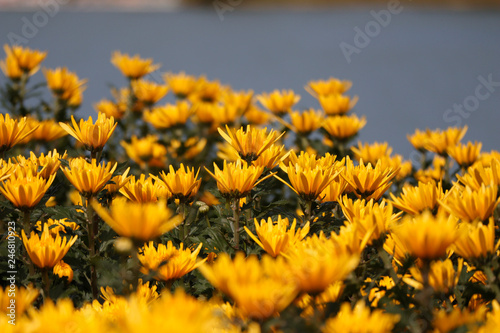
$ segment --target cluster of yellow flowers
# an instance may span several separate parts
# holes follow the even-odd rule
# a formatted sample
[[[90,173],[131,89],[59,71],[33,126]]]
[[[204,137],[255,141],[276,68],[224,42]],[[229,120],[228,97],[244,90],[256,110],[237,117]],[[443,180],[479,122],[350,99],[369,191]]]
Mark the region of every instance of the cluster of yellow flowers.
[[[500,327],[500,301],[499,218],[500,152],[481,153],[481,143],[460,143],[468,127],[418,131],[407,138],[422,155],[422,166],[412,165],[385,143],[351,143],[367,119],[349,113],[359,99],[345,94],[353,84],[333,78],[309,82],[304,89],[316,98],[321,109],[293,110],[301,96],[288,89],[254,96],[253,91],[236,91],[215,81],[179,73],[164,73],[162,83],[146,78],[161,67],[152,60],[115,52],[110,60],[122,73],[128,85],[111,90],[114,100],[103,100],[95,105],[98,117],[76,120],[74,113],[82,103],[86,82],[66,68],[42,69],[54,103],[40,102],[40,107],[27,107],[31,80],[48,53],[17,46],[5,46],[6,57],[0,66],[8,81],[0,96],[5,101],[0,120],[0,201],[2,249],[9,249],[4,257],[20,271],[13,292],[10,285],[0,289],[1,332],[138,332],[154,330],[172,332],[425,332],[450,332],[459,328],[474,332],[494,332]],[[172,91],[175,103],[157,104]],[[23,243],[19,252],[10,246],[12,239]],[[14,318],[8,305],[16,304]]]

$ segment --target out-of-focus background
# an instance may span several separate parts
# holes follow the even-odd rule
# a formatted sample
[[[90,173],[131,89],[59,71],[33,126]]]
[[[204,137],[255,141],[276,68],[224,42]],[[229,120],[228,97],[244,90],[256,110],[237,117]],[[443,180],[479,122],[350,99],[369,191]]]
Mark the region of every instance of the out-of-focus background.
[[[124,85],[125,81],[118,70],[110,64],[111,53],[116,50],[151,58],[162,65],[160,72],[183,70],[192,75],[205,75],[210,79],[218,79],[236,89],[252,89],[257,93],[279,89],[293,89],[302,96],[297,109],[320,106],[302,87],[310,80],[336,77],[354,81],[349,94],[360,96],[354,112],[367,117],[368,122],[358,138],[364,142],[388,141],[396,153],[412,158],[412,149],[405,136],[416,129],[468,126],[469,130],[463,141],[483,141],[483,151],[500,148],[500,111],[500,0],[420,0],[312,1],[208,0],[204,1],[158,0],[0,0],[0,44],[13,43],[49,51],[48,58],[43,62],[46,67],[66,66],[81,77],[89,80],[82,107],[76,115],[83,117],[95,114],[92,104],[105,97],[110,97],[109,84]],[[40,71],[33,81],[44,79]]]

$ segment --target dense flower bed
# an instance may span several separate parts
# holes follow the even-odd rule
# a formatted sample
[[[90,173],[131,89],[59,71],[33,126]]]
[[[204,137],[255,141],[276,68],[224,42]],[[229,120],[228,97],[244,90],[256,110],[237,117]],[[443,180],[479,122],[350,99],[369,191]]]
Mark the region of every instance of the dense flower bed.
[[[419,167],[393,152],[387,143],[353,143],[358,132],[366,125],[366,119],[351,112],[358,98],[347,95],[352,83],[332,78],[309,82],[304,89],[316,98],[319,105],[298,112],[294,107],[301,97],[296,92],[284,90],[254,95],[254,91],[235,91],[219,82],[180,73],[165,73],[161,82],[150,74],[161,68],[151,60],[115,52],[110,59],[126,78],[126,86],[111,88],[112,99],[105,99],[94,105],[98,117],[78,118],[87,82],[65,68],[43,69],[44,81],[32,82],[48,53],[7,45],[0,66],[6,78],[0,90],[0,192],[2,288],[0,292],[1,332],[270,332],[495,332],[500,326],[500,288],[498,190],[500,175],[500,152],[481,152],[481,143],[460,143],[468,127],[417,131],[407,138],[422,155]],[[44,89],[51,91],[51,100],[45,100]]]

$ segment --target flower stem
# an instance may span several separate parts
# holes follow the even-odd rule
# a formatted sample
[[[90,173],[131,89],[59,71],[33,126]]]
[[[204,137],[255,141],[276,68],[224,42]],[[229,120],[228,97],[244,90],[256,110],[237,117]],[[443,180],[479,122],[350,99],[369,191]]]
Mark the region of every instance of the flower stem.
[[[433,309],[432,302],[432,298],[434,291],[433,287],[429,284],[430,260],[423,260],[423,266],[421,270],[422,278],[423,289],[415,296],[416,300],[420,303],[421,307],[422,332],[432,332],[432,325],[433,315],[432,313]]]
[[[31,222],[30,224],[31,210],[29,209],[25,209],[27,210],[23,210],[23,228],[27,238],[30,236]],[[25,261],[28,265],[29,271],[29,275],[32,276],[35,274],[35,271],[33,263],[30,258],[25,247],[23,249],[23,255],[25,259]]]
[[[91,287],[93,299],[97,299],[98,294],[97,281],[97,276],[96,269],[94,261],[96,254],[95,241],[94,218],[94,213],[92,205],[90,203],[92,196],[88,196],[86,202],[87,226],[89,244],[88,245],[90,253],[91,280]]]
[[[44,300],[50,299],[49,293],[50,291],[51,282],[49,276],[48,268],[43,268],[42,271],[43,288],[44,292]]]
[[[310,222],[311,224],[312,212],[312,200],[308,200],[306,203],[306,208],[304,214],[305,212],[305,220],[304,220],[302,225],[305,225],[306,222]]]
[[[232,227],[233,231],[233,240],[235,248],[237,251],[239,248],[239,228],[240,210],[239,199],[237,199],[239,198],[233,199],[232,205],[233,215]]]

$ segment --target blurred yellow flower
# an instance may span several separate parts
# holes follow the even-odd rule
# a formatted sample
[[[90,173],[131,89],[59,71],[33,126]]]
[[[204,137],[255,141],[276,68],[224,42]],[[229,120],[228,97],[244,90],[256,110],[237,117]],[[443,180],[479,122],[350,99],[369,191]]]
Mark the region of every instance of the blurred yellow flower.
[[[461,223],[459,227],[459,237],[455,242],[453,248],[456,253],[460,256],[467,259],[476,259],[485,258],[496,253],[500,245],[500,239],[495,245],[495,222],[492,216],[486,225],[480,222],[478,223]]]
[[[245,118],[247,119],[250,124],[255,125],[263,125],[268,123],[271,116],[269,113],[262,110],[258,107],[254,105],[249,106],[249,110],[244,113]]]
[[[15,58],[11,56],[7,56],[5,60],[0,60],[0,68],[6,77],[7,77],[14,81],[19,81],[23,75],[24,74],[22,70],[20,69],[16,59]]]
[[[287,259],[290,265],[290,271],[299,287],[301,291],[309,293],[318,293],[323,291],[330,285],[335,282],[344,280],[358,265],[360,258],[358,254],[345,252],[345,249],[337,245],[336,241],[326,238],[321,232],[320,236],[314,235],[305,239],[289,249],[284,255]]]
[[[155,247],[153,242],[150,242],[140,249],[139,259],[142,265],[141,272],[145,274],[153,273],[154,278],[161,281],[172,281],[180,278],[203,264],[208,259],[197,260],[197,258],[202,246],[201,242],[193,252],[190,248],[183,249],[185,248],[182,242],[179,248],[174,247],[171,241],[168,241],[167,245],[159,244]]]
[[[0,65],[2,69],[7,68],[3,72],[10,78],[14,79],[16,75],[12,76],[8,75],[8,73],[12,73],[14,69],[7,70],[9,66],[17,66],[19,70],[29,75],[33,75],[38,71],[40,63],[44,60],[47,54],[47,51],[42,52],[37,50],[33,50],[29,48],[15,45],[11,46],[4,44],[4,50],[6,54],[6,61],[0,61]]]
[[[485,166],[482,164],[476,164],[470,167],[464,175],[457,174],[457,179],[460,183],[474,191],[480,190],[483,184],[485,185],[498,186],[500,183],[500,161],[494,158],[489,166]]]
[[[207,143],[207,139],[198,137],[191,137],[186,140],[182,140],[182,141],[174,139],[170,140],[170,144],[167,149],[170,155],[176,159],[185,160],[189,160],[193,159],[199,155],[205,148]]]
[[[0,114],[0,153],[7,151],[17,144],[22,141],[37,129],[37,127],[31,128],[27,128],[27,119],[26,117],[19,119],[12,119],[8,113],[6,114]]]
[[[441,213],[434,217],[429,211],[425,211],[416,217],[408,216],[404,217],[400,224],[393,226],[392,231],[392,236],[397,243],[401,243],[403,248],[407,250],[409,254],[418,258],[430,260],[439,258],[444,256],[448,248],[455,242],[458,237],[457,219],[451,216],[447,216]]]
[[[479,190],[473,190],[468,187],[454,186],[446,196],[446,197],[439,201],[442,207],[451,214],[464,221],[469,222],[479,219],[481,221],[487,221],[490,216],[492,216],[495,209],[500,202],[500,198],[497,198],[498,186],[486,186],[483,184]]]
[[[38,126],[35,130],[31,135],[31,139],[41,141],[47,142],[56,140],[68,134],[57,122],[52,119],[46,119],[48,120],[39,121]]]
[[[200,103],[205,104],[212,104],[217,103],[228,88],[222,85],[218,80],[210,81],[206,80],[204,77],[200,77],[197,82],[196,88],[189,96],[189,100],[194,104]]]
[[[66,254],[77,239],[76,235],[69,238],[60,236],[59,234],[55,237],[52,236],[46,223],[40,236],[33,231],[28,239],[23,229],[22,232],[22,239],[27,252],[32,262],[40,268],[53,268]]]
[[[441,182],[437,183],[434,180],[427,183],[419,182],[417,186],[412,186],[410,185],[403,187],[402,192],[398,198],[392,192],[390,195],[392,200],[390,202],[397,208],[411,215],[418,215],[426,209],[436,213],[439,206],[439,201],[445,197],[445,193],[443,191]]]
[[[115,176],[111,178],[109,183],[105,186],[103,190],[107,191],[107,195],[113,195],[117,193],[124,185],[128,183],[132,176],[128,176],[129,170],[130,172],[130,167],[129,167],[120,175]]]
[[[482,143],[474,142],[474,144],[469,141],[466,145],[459,143],[457,145],[448,147],[447,150],[448,155],[452,157],[461,167],[465,168],[470,166],[479,158],[482,145]]]
[[[230,105],[236,108],[238,112],[242,114],[248,111],[251,106],[252,100],[254,94],[253,90],[236,92],[231,90],[227,90],[222,95],[222,102],[226,105]]]
[[[391,180],[396,176],[398,170],[394,170],[390,168],[383,169],[380,161],[373,167],[371,163],[364,164],[362,159],[356,167],[353,163],[347,156],[345,170],[340,174],[346,181],[349,184],[344,192],[349,193],[353,192],[358,198],[363,198],[367,200],[373,199],[378,200],[392,184]]]
[[[261,104],[275,115],[282,116],[291,111],[292,107],[300,100],[300,96],[295,94],[292,90],[275,90],[270,93],[262,93],[256,97]]]
[[[255,320],[264,320],[273,317],[286,308],[294,299],[297,295],[298,291],[293,281],[288,273],[288,266],[283,258],[279,257],[274,259],[265,254],[260,261],[255,255],[246,258],[242,252],[238,252],[233,260],[225,253],[221,253],[213,265],[203,264],[198,269],[212,285],[233,299],[237,307],[245,317]]]
[[[317,111],[311,108],[311,109],[302,112],[296,111],[290,111],[289,113],[291,121],[291,125],[287,124],[290,129],[296,133],[302,135],[308,135],[313,132],[320,128],[324,119],[324,115],[321,111]]]
[[[136,202],[156,202],[160,198],[168,199],[172,196],[166,185],[161,181],[155,180],[156,178],[151,177],[146,179],[146,175],[141,174],[137,181],[135,176],[131,176],[128,182],[123,185],[120,190],[120,193],[130,200]]]
[[[128,237],[139,241],[146,242],[154,239],[173,229],[182,222],[182,217],[178,215],[174,217],[172,211],[166,207],[165,200],[159,200],[156,202],[131,202],[123,199],[115,199],[110,206],[110,210],[106,209],[94,201],[92,206],[100,217],[120,236],[124,237]]]
[[[388,231],[393,223],[398,219],[400,214],[393,214],[393,208],[391,203],[385,205],[385,201],[383,204],[373,203],[366,205],[371,208],[365,210],[360,216],[356,216],[352,219],[352,223],[356,225],[360,241],[368,237],[367,245],[371,245],[375,241],[381,239]]]
[[[220,128],[218,130],[220,135],[237,151],[241,158],[249,163],[255,160],[267,149],[284,135],[284,132],[279,135],[275,130],[266,131],[268,128],[260,129],[247,125],[246,130],[243,126],[239,130],[231,129],[226,125],[226,132]]]
[[[189,202],[193,200],[199,189],[201,184],[201,178],[198,178],[199,168],[195,175],[194,166],[190,171],[189,167],[186,167],[181,163],[179,168],[175,171],[172,165],[169,166],[169,171],[167,174],[163,171],[159,175],[168,189],[174,199],[178,199],[182,202]]]
[[[266,179],[272,176],[274,174],[270,174],[258,180],[264,171],[264,167],[249,166],[244,161],[238,160],[238,161],[231,163],[224,162],[222,171],[214,162],[214,174],[205,167],[205,169],[217,182],[217,188],[223,197],[232,198],[236,199],[245,197],[253,188]]]
[[[466,125],[462,128],[450,128],[443,130],[438,129],[429,132],[428,137],[425,142],[424,148],[432,152],[436,153],[440,155],[447,155],[447,149],[450,147],[456,146],[466,133],[468,128]]]
[[[437,292],[442,292],[446,294],[453,293],[453,289],[458,283],[463,266],[463,257],[458,259],[457,269],[455,269],[452,260],[448,259],[441,261],[431,261],[428,279],[429,279],[429,285]],[[423,279],[422,272],[415,266],[410,268],[410,272],[413,278],[403,277],[403,281],[416,289],[423,289]]]
[[[337,94],[331,95],[323,95],[318,97],[318,100],[322,108],[326,115],[331,116],[345,115],[347,113],[356,105],[358,101],[358,97],[350,98],[352,97],[348,96]]]
[[[26,287],[22,286],[15,286],[12,291],[9,286],[4,288],[0,287],[0,313],[3,315],[10,313],[10,309],[8,309],[8,306],[11,305],[11,300],[14,299],[15,301],[15,313],[17,318],[21,318],[21,317],[37,298],[39,294],[38,290],[34,286],[30,284]],[[10,294],[14,291],[14,295]]]
[[[407,137],[408,141],[412,144],[414,148],[422,152],[426,151],[426,146],[429,139],[431,135],[431,130],[427,128],[425,132],[418,129],[416,129],[415,133],[411,135],[408,134]]]
[[[68,282],[72,282],[74,274],[73,270],[70,265],[69,265],[62,260],[61,260],[54,266],[53,271],[53,273],[61,278],[67,277],[68,281]]]
[[[29,170],[26,175],[20,174],[13,174],[5,181],[0,185],[0,191],[4,196],[7,199],[16,207],[22,209],[31,209],[37,205],[45,194],[53,182],[56,176],[55,174],[46,179],[45,179]]]
[[[99,112],[98,118],[94,124],[91,115],[87,121],[80,119],[79,123],[76,122],[73,116],[71,116],[73,128],[62,122],[59,123],[62,128],[77,140],[83,144],[86,150],[93,152],[100,152],[113,133],[117,125],[113,117],[107,118],[105,114]]]
[[[347,116],[339,116],[327,117],[323,123],[323,127],[331,138],[342,142],[348,140],[357,134],[366,124],[366,117],[359,118],[355,115]]]
[[[420,182],[427,183],[433,181],[437,182],[442,181],[445,173],[444,167],[447,161],[442,157],[438,155],[435,155],[432,162],[432,167],[424,170],[418,169],[414,174],[415,179]]]
[[[168,88],[166,85],[162,85],[155,82],[143,80],[138,80],[133,82],[132,80],[131,85],[133,93],[136,98],[147,106],[151,106],[156,103],[164,97],[168,92]]]
[[[157,167],[161,168],[165,167],[167,160],[166,153],[167,155],[167,148],[158,142],[159,138],[153,134],[142,138],[138,138],[134,134],[131,138],[131,142],[121,141],[121,145],[125,150],[128,157],[138,164],[142,169],[147,165],[153,167]]]
[[[179,126],[185,125],[190,116],[192,112],[188,103],[184,101],[180,102],[177,102],[177,104],[167,104],[163,106],[158,106],[150,110],[146,110],[143,115],[144,120],[150,124],[157,129],[164,129]]]
[[[253,240],[272,257],[276,257],[281,253],[285,253],[289,247],[291,247],[302,240],[306,236],[309,231],[309,221],[301,228],[296,228],[296,219],[294,219],[291,227],[288,218],[282,218],[279,214],[277,221],[273,221],[270,216],[267,220],[263,219],[259,223],[257,219],[254,219],[255,227],[257,236],[255,235],[245,226],[244,229]]]
[[[455,331],[459,327],[465,326],[469,332],[479,332],[478,329],[482,325],[489,309],[483,305],[474,310],[468,309],[453,308],[449,313],[446,309],[435,310],[433,316],[434,318],[432,324],[436,333],[446,333]],[[487,332],[492,332],[495,330],[484,331]],[[500,326],[496,326],[497,329]]]
[[[169,88],[170,88],[177,98],[184,99],[188,97],[196,88],[198,81],[195,77],[190,75],[186,75],[185,72],[180,72],[177,74],[169,73],[165,73],[163,77]]]
[[[351,147],[351,149],[354,154],[354,158],[358,161],[362,160],[366,163],[370,163],[374,166],[377,162],[377,161],[385,157],[389,157],[391,154],[393,149],[389,146],[387,142],[382,143],[376,142],[372,144],[367,143],[363,144],[359,140],[358,147]]]
[[[312,96],[317,97],[322,96],[342,94],[349,90],[352,85],[351,81],[344,80],[340,80],[336,78],[331,77],[327,80],[321,80],[311,81],[304,87],[306,91],[310,93]]]
[[[67,167],[61,168],[65,176],[78,191],[82,195],[87,197],[92,196],[100,192],[108,181],[112,178],[113,174],[116,169],[118,164],[109,162],[107,164],[103,163],[98,164],[94,158],[89,164],[84,158],[76,158],[69,161],[69,168]]]
[[[153,59],[143,59],[137,54],[131,57],[127,54],[123,54],[118,51],[114,51],[111,58],[111,63],[115,66],[121,71],[124,76],[132,80],[138,79],[158,69],[161,65],[153,65]]]
[[[93,105],[93,106],[96,112],[100,114],[104,114],[109,118],[113,118],[118,120],[123,118],[125,114],[126,108],[127,107],[122,107],[122,105],[115,103],[109,100],[104,99]]]
[[[340,310],[336,316],[327,320],[323,329],[322,328],[322,333],[342,333],[346,332],[367,333],[388,333],[392,332],[394,326],[401,320],[399,315],[385,313],[384,311],[380,309],[370,310],[370,307],[366,306],[363,300],[359,300],[355,305],[353,309],[350,303],[342,303]]]
[[[66,68],[56,68],[55,70],[47,69],[43,70],[49,88],[57,98],[69,102],[73,98],[81,96],[81,94],[85,89],[85,85],[88,80],[79,80],[78,76],[75,73],[71,72]]]

